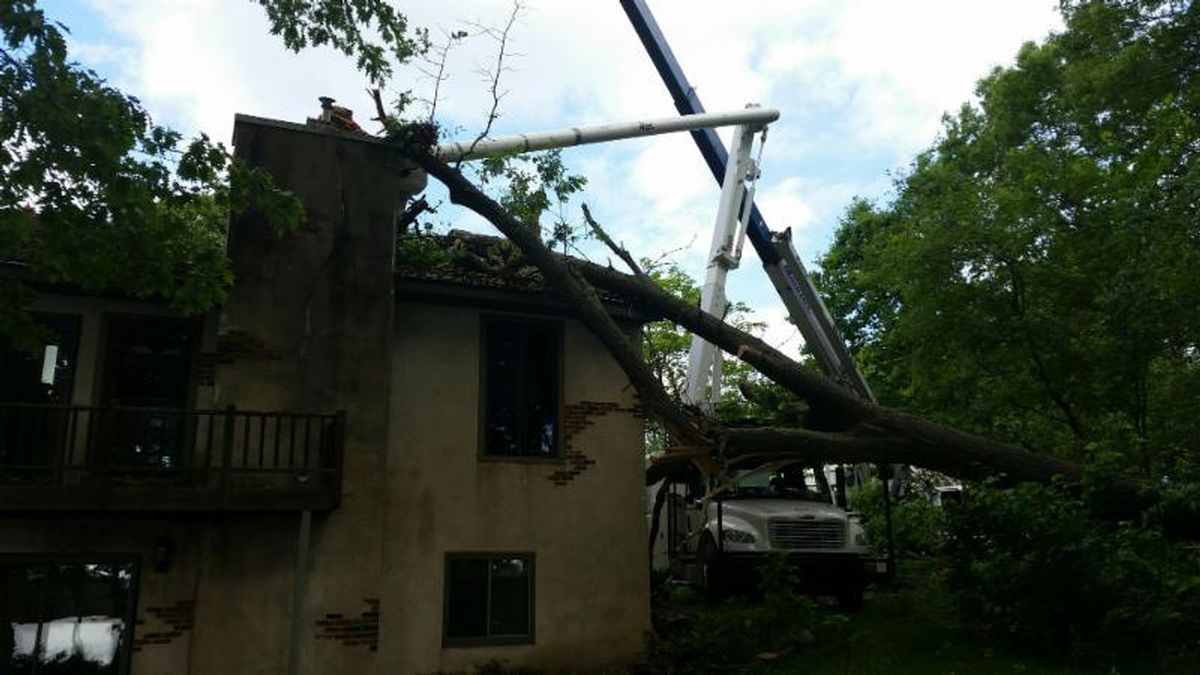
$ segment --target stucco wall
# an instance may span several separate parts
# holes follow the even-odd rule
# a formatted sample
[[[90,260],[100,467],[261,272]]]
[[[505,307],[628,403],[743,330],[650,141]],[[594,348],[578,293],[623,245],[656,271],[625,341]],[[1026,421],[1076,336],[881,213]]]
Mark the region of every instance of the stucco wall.
[[[424,175],[402,159],[396,149],[376,139],[347,136],[295,125],[239,116],[235,129],[236,154],[253,166],[265,167],[278,183],[303,199],[306,214],[300,229],[282,239],[254,212],[232,221],[229,248],[237,284],[222,312],[217,341],[231,346],[216,371],[215,404],[254,409],[328,412],[346,410],[341,505],[330,513],[313,515],[309,556],[297,563],[298,520],[276,521],[260,530],[247,528],[231,538],[225,576],[212,575],[200,589],[226,598],[235,620],[197,644],[206,660],[195,662],[194,674],[287,672],[291,630],[298,629],[297,673],[381,673],[369,626],[354,626],[356,639],[329,639],[328,621],[371,614],[380,599],[382,534],[393,301],[394,216],[408,196],[424,188]],[[301,607],[292,607],[292,584],[298,574],[303,581]],[[260,579],[268,589],[245,588],[245,579]],[[228,648],[251,636],[251,650]],[[221,626],[220,616],[203,616],[215,626]]]
[[[595,669],[628,662],[643,650],[650,619],[642,483],[641,422],[631,410],[635,402],[626,378],[597,341],[579,324],[567,320],[564,333],[567,459],[542,462],[481,461],[477,456],[480,373],[480,311],[466,308],[404,302],[397,304],[393,357],[389,447],[381,656],[397,672],[457,671],[495,659],[512,665],[551,669]],[[444,556],[447,552],[534,552],[536,556],[534,645],[458,648],[442,648]]]
[[[116,553],[142,561],[137,610],[141,620],[132,675],[280,674],[288,672],[295,640],[297,673],[382,673],[375,646],[381,583],[384,492],[393,300],[393,216],[408,194],[421,189],[425,179],[385,143],[280,123],[239,117],[235,140],[237,156],[272,173],[277,184],[298,194],[306,205],[306,218],[297,231],[281,238],[253,211],[233,220],[229,248],[236,283],[218,319],[211,317],[202,343],[210,372],[195,397],[198,406],[301,412],[346,411],[342,503],[331,514],[313,514],[309,555],[298,561],[300,513],[177,514],[165,503],[163,514],[80,513],[52,516],[0,515],[0,553]],[[104,312],[159,313],[153,306],[83,298],[45,299],[38,308],[84,315],[74,402],[91,403],[96,387]],[[172,565],[163,573],[150,567],[156,543],[167,536],[174,548]],[[292,602],[299,578],[302,604]]]
[[[135,615],[137,624],[126,638],[132,641],[131,675],[170,675],[191,672],[192,638],[197,629],[196,613],[214,609],[197,604],[197,591],[205,566],[211,566],[211,541],[229,541],[233,531],[248,524],[227,518],[198,515],[97,513],[25,514],[7,513],[0,517],[0,555],[15,554],[39,561],[65,560],[73,562],[108,560],[130,560],[138,566]],[[179,316],[161,303],[67,295],[43,294],[33,303],[32,310],[80,316],[80,331],[70,403],[83,406],[99,403],[104,321],[111,315]],[[211,329],[215,324],[214,317],[206,317],[202,348],[211,348]],[[206,407],[211,396],[211,388],[201,387],[196,390],[197,407]],[[167,545],[165,565],[161,570],[154,569],[160,544]],[[244,583],[262,588],[261,579],[250,577]],[[211,598],[217,606],[229,604],[224,598]],[[281,541],[286,546],[294,537]]]
[[[564,457],[546,463],[478,460],[480,314],[476,310],[393,300],[391,216],[407,195],[422,188],[424,175],[408,170],[392,149],[378,143],[243,117],[236,137],[238,156],[265,167],[306,202],[307,220],[296,233],[279,240],[253,213],[231,226],[230,252],[238,282],[220,316],[208,317],[202,343],[210,374],[197,384],[196,406],[322,412],[346,409],[343,496],[339,509],[312,517],[310,554],[298,562],[300,513],[4,515],[0,522],[0,553],[118,553],[141,561],[133,675],[287,673],[294,631],[298,625],[297,673],[405,673],[461,670],[492,660],[536,668],[586,670],[628,662],[643,650],[649,619],[641,454],[642,427],[628,382],[600,345],[578,323],[565,323]],[[443,573],[446,552],[527,551],[536,554],[534,645],[442,649]],[[103,312],[157,313],[165,311],[138,303],[47,298],[40,308],[84,314],[74,403],[93,402]],[[171,541],[171,561],[164,572],[151,568],[157,544]],[[292,605],[298,578],[302,605]]]
[[[61,560],[79,562],[111,560],[132,561],[138,566],[139,583],[136,592],[136,622],[131,672],[135,675],[165,675],[188,672],[191,652],[192,622],[168,624],[165,620],[186,619],[190,615],[201,552],[194,544],[202,540],[198,535],[203,525],[168,517],[129,517],[101,516],[81,517],[66,515],[30,516],[1,518],[0,554],[28,554],[41,561]],[[153,570],[156,544],[167,539],[173,546],[166,571]],[[167,608],[183,610],[186,614],[158,611]],[[153,634],[152,642],[144,637]]]

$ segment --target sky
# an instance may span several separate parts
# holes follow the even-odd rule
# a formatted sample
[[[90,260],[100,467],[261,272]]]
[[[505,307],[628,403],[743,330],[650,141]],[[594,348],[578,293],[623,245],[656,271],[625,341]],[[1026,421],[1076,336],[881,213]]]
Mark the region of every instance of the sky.
[[[935,142],[943,116],[973,99],[975,82],[997,66],[1010,65],[1023,42],[1041,40],[1062,26],[1053,0],[647,0],[682,67],[708,112],[737,110],[752,102],[781,110],[764,146],[756,200],[771,230],[791,229],[796,250],[810,267],[830,245],[841,214],[855,196],[886,202],[893,182],[917,154]],[[347,58],[326,48],[292,55],[269,31],[264,11],[252,0],[41,0],[48,16],[69,26],[71,56],[142,101],[158,122],[228,143],[236,112],[298,122],[319,112],[318,96],[332,96],[364,120],[372,116],[365,82]],[[675,116],[671,99],[616,0],[525,0],[510,34],[512,51],[501,79],[502,98],[491,136]],[[564,150],[567,168],[589,179],[582,199],[613,237],[640,258],[670,254],[693,278],[702,279],[720,192],[688,134],[677,134]],[[470,140],[485,126],[491,101],[487,71],[493,71],[498,45],[486,35],[475,35],[451,50],[436,113],[450,140]],[[514,6],[506,0],[392,1],[413,25],[427,27],[436,42],[451,31],[504,26]],[[792,354],[803,344],[749,245],[740,269],[730,275],[728,295],[753,307],[757,318],[767,324],[766,340]],[[413,66],[399,70],[388,89],[430,98],[433,81]],[[438,225],[495,233],[486,223],[445,203],[434,218]],[[597,245],[583,251],[600,263],[610,257]],[[567,218],[581,223],[577,202],[566,210]]]

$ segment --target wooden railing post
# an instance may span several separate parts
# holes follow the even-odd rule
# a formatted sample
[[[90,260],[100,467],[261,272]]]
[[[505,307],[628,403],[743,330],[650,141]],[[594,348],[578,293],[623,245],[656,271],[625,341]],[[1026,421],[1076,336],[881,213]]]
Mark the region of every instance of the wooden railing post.
[[[60,418],[50,424],[54,440],[54,450],[52,454],[52,471],[50,485],[59,485],[63,484],[64,468],[67,458],[69,439],[73,437],[70,431],[74,422],[74,412],[71,408],[64,407],[47,410]],[[66,422],[65,428],[62,422],[63,418]]]
[[[334,448],[332,452],[333,470],[333,477],[332,486],[335,502],[340,502],[342,487],[342,481],[344,469],[344,448],[346,436],[346,422],[347,416],[345,410],[338,410],[335,414]]]
[[[228,487],[228,480],[231,468],[234,438],[234,429],[236,417],[236,406],[230,405],[225,408],[222,449],[222,463],[219,483],[222,493],[226,492]]]
[[[242,410],[233,405],[207,410],[182,410],[142,407],[121,407],[113,400],[96,407],[11,403],[0,404],[0,430],[6,439],[29,440],[30,449],[17,442],[15,451],[6,445],[0,458],[0,514],[22,508],[62,510],[97,508],[158,511],[187,511],[312,509],[322,511],[338,507],[345,475],[348,414],[345,410],[322,413],[291,413]],[[273,459],[283,452],[283,432],[268,430],[272,418],[294,420],[305,429],[302,438],[294,432],[288,445],[302,442],[305,459]],[[178,432],[186,441],[169,466],[134,448]],[[10,499],[11,489],[20,490],[19,499],[26,499],[31,486],[50,488],[33,508]],[[159,505],[157,496],[168,488],[183,488],[176,501],[168,493]],[[158,419],[166,419],[158,436],[145,434],[147,420],[153,433]],[[251,427],[253,418],[260,422],[256,442]],[[274,446],[271,457],[267,456],[268,446]],[[238,430],[239,417],[246,426]]]
[[[99,469],[98,481],[106,495],[110,485],[112,468],[115,459],[112,455],[118,451],[119,436],[117,419],[118,415],[118,409],[114,400],[110,399],[97,411],[100,417],[99,433],[96,438],[97,447],[93,448],[93,465],[90,470],[95,473]]]

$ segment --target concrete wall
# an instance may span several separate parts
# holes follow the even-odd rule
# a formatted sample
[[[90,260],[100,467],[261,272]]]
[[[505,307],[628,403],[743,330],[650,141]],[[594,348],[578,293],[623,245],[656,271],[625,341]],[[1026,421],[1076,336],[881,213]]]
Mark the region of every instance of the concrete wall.
[[[0,517],[0,555],[15,554],[47,560],[63,557],[78,562],[111,557],[134,562],[138,568],[135,615],[137,624],[132,633],[132,674],[137,675],[170,675],[191,672],[192,644],[197,608],[196,591],[202,568],[208,565],[208,534],[215,526],[210,516],[160,514],[6,514]],[[65,295],[44,294],[31,307],[35,311],[80,316],[80,332],[70,404],[84,406],[99,403],[104,324],[108,315],[179,316],[161,303]],[[206,329],[201,349],[211,348],[216,317],[206,317]],[[165,568],[157,571],[153,562],[161,555],[157,550],[164,542],[168,550]],[[199,387],[196,393],[197,405],[203,407],[211,394],[211,388]]]
[[[236,154],[250,164],[268,169],[278,184],[302,197],[307,215],[299,230],[280,239],[254,212],[235,219],[230,228],[230,255],[237,282],[219,318],[210,317],[202,347],[208,373],[194,397],[198,406],[303,412],[347,411],[342,505],[331,514],[313,514],[308,555],[299,557],[301,515],[296,513],[3,515],[0,520],[0,553],[69,554],[116,553],[142,562],[137,609],[139,621],[131,672],[135,675],[218,674],[281,674],[294,662],[298,673],[380,673],[375,647],[381,582],[384,482],[393,303],[392,279],[393,217],[409,193],[421,190],[425,179],[384,143],[322,132],[295,125],[239,118],[235,132]],[[104,313],[166,314],[166,310],[149,304],[74,297],[46,297],[36,308],[84,316],[73,402],[90,404],[95,396]],[[156,545],[165,539],[172,543],[172,562],[163,573],[151,569]],[[299,580],[300,607],[293,606]]]
[[[198,613],[198,621],[208,629],[196,637],[193,673],[283,673],[295,647],[299,673],[379,673],[371,626],[380,596],[390,354],[393,308],[394,216],[408,196],[424,187],[424,175],[400,159],[396,150],[374,139],[357,139],[289,124],[239,117],[235,129],[236,154],[253,166],[266,168],[278,184],[302,197],[307,218],[298,231],[280,240],[268,223],[252,214],[234,221],[230,234],[230,253],[237,284],[222,313],[218,335],[228,361],[217,366],[214,404],[266,410],[347,411],[342,504],[332,513],[313,516],[310,553],[298,562],[299,518],[231,532],[219,568],[201,580],[199,595],[225,599],[212,614]],[[354,632],[327,639],[330,617],[361,619]],[[292,585],[300,574],[301,607],[292,607]],[[249,649],[229,648],[249,640]]]
[[[578,323],[565,324],[565,457],[545,463],[478,461],[479,311],[394,300],[392,217],[405,198],[423,187],[424,178],[381,142],[325,133],[293,125],[239,118],[235,141],[238,156],[267,170],[306,202],[307,216],[299,231],[280,239],[254,214],[234,221],[229,244],[237,283],[220,316],[208,317],[202,342],[205,375],[197,383],[196,406],[305,412],[347,411],[342,505],[329,514],[312,514],[308,552],[302,551],[303,517],[297,513],[7,515],[0,517],[0,553],[114,553],[138,559],[141,565],[133,675],[276,674],[290,672],[321,674],[402,673],[461,670],[493,659],[540,668],[592,669],[627,662],[642,651],[649,622],[641,452],[642,428],[627,381],[599,344]],[[443,555],[456,551],[533,551],[536,555],[536,643],[522,646],[442,649]],[[42,299],[39,309],[84,315],[73,402],[93,402],[104,313],[167,313],[151,304],[64,297]],[[170,541],[170,564],[162,571],[153,570],[156,546]]]
[[[634,400],[626,378],[595,338],[575,321],[566,321],[564,340],[566,458],[541,463],[479,460],[480,311],[467,308],[403,302],[397,308],[392,363],[392,390],[387,479],[389,499],[386,524],[381,655],[398,672],[458,671],[495,659],[514,666],[587,670],[627,663],[643,650],[649,625],[649,584],[646,560],[646,530],[642,492],[642,424],[632,411]],[[535,643],[528,646],[442,648],[444,556],[447,552],[535,552]]]

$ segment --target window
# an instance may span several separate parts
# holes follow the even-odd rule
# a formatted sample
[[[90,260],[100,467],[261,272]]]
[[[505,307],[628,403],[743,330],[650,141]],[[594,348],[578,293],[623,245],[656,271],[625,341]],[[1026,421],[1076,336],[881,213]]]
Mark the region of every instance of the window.
[[[103,392],[103,403],[120,406],[168,408],[183,408],[187,405],[190,389],[191,362],[196,340],[196,322],[192,320],[162,317],[140,316],[108,316],[107,323]]]
[[[197,322],[189,319],[133,315],[108,317],[102,395],[102,403],[107,406],[181,410],[188,407],[192,358],[197,342]],[[184,417],[170,412],[151,414],[145,412],[127,413],[118,411],[110,421],[106,439],[106,460],[115,465],[142,468],[172,469],[179,463],[184,438]]]
[[[133,617],[133,596],[135,585],[135,567],[133,561],[87,562],[70,562],[46,560],[0,559],[0,672],[16,675],[43,673],[106,675],[128,672],[129,650]]]
[[[447,554],[445,577],[444,642],[445,646],[460,646],[532,643],[534,634],[533,608],[534,558],[533,553],[489,553],[485,554]]]
[[[483,455],[490,457],[550,458],[557,456],[559,449],[562,332],[560,324],[546,321],[489,317],[483,323]]]
[[[46,329],[45,339],[36,345],[31,352],[0,340],[0,373],[4,373],[4,377],[0,378],[0,402],[34,403],[39,404],[70,404],[76,355],[80,332],[80,317],[72,315],[37,314],[34,319]]]
[[[28,471],[34,467],[49,467],[62,452],[72,418],[71,413],[58,407],[71,403],[81,323],[79,315],[39,314],[34,317],[45,331],[40,340],[23,348],[0,339],[0,467],[23,467],[17,470],[4,470],[3,480],[27,480],[30,476]]]

